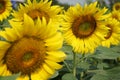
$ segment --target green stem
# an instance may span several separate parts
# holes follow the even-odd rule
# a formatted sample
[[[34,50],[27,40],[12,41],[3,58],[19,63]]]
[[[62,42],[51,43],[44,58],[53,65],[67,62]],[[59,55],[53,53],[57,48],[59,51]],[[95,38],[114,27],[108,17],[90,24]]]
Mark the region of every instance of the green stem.
[[[86,54],[82,54],[81,58],[77,61],[79,62],[75,64],[77,64],[81,62],[86,58],[85,55]]]
[[[64,61],[63,61],[65,65],[69,71],[70,73],[71,71],[71,70],[68,64]]]
[[[76,53],[73,53],[73,74],[76,78]]]

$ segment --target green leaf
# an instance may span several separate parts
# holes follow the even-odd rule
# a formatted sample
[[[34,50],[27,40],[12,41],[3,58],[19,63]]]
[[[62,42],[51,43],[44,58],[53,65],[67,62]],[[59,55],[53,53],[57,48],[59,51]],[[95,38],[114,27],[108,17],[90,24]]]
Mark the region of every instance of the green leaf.
[[[18,76],[19,78],[20,74],[19,72],[18,74],[14,74],[11,76],[0,76],[0,80],[16,80]]]
[[[101,74],[97,74],[93,76],[90,80],[112,80],[110,79],[106,76]]]
[[[72,51],[72,47],[69,45],[63,45],[62,49],[61,50],[67,53],[71,53]]]
[[[97,68],[101,69],[105,68],[108,68],[110,66],[106,63],[98,63]]]
[[[89,69],[90,65],[89,63],[83,61],[79,63],[78,64],[77,66],[78,68]]]
[[[103,70],[94,70],[92,71],[91,69],[91,72],[97,73],[89,80],[120,80],[120,65],[119,67],[111,68],[113,69]]]
[[[120,54],[120,45],[115,46],[111,47],[111,50],[115,52]]]
[[[90,71],[96,73],[90,80],[110,80],[110,78],[108,76],[106,71],[104,70],[92,70],[94,71]]]
[[[108,76],[109,77],[113,80],[120,80],[120,66],[118,67],[117,67],[107,70]]]
[[[72,73],[68,73],[64,75],[63,74],[62,80],[77,80],[76,77],[74,77]]]
[[[120,53],[118,53],[114,51],[110,48],[103,47],[99,47],[98,49],[97,47],[97,50],[95,54],[90,56],[91,57],[92,57],[100,59],[115,59],[119,57],[120,57]]]
[[[52,76],[51,79],[57,77],[59,74],[57,70]]]
[[[64,45],[61,50],[67,54],[67,56],[66,60],[73,60],[73,56],[72,47],[68,45]]]

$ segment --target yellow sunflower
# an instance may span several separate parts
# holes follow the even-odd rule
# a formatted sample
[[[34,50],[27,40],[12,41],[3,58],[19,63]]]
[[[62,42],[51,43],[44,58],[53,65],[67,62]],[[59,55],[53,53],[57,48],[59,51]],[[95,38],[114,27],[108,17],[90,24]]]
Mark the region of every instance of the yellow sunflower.
[[[119,21],[120,21],[120,12],[115,10],[111,12],[111,16],[110,17],[115,19]]]
[[[110,18],[110,19],[107,20],[106,23],[107,21],[106,25],[109,29],[109,31],[105,37],[106,40],[102,41],[102,46],[108,47],[108,48],[112,45],[118,45],[120,41],[120,23],[115,19]]]
[[[27,0],[27,3],[24,3],[24,5],[20,5],[18,11],[15,11],[11,14],[16,18],[22,20],[23,20],[23,14],[25,13],[31,17],[32,19],[36,19],[38,17],[42,18],[44,16],[46,18],[47,22],[48,22],[50,18],[56,20],[56,19],[59,20],[60,16],[58,15],[62,10],[63,9],[59,6],[51,5],[52,1],[44,0],[40,0],[38,3],[36,0],[30,1],[32,0]]]
[[[105,26],[104,19],[105,19],[110,16],[106,15],[105,14],[107,10],[108,9],[102,8],[104,9],[100,9],[95,6],[97,6],[97,2],[93,2],[95,3],[91,3],[90,5],[85,5],[83,8],[81,5],[77,4],[76,6],[72,6],[65,12],[63,16],[64,20],[62,27],[63,30],[63,34],[66,42],[72,46],[74,51],[80,53],[86,53],[90,52],[93,53],[95,48],[100,44],[103,39],[104,41],[104,37],[106,33],[108,30],[109,29]]]
[[[120,2],[116,2],[118,3],[114,3],[113,6],[113,10],[120,11]]]
[[[51,19],[47,25],[45,18],[42,18],[42,21],[39,19],[36,20],[36,24],[28,15],[25,14],[23,24],[16,22],[10,21],[10,23],[12,26],[12,28],[5,28],[5,31],[1,31],[0,34],[0,36],[4,38],[7,41],[0,41],[0,76],[5,76],[21,72],[21,76],[16,80],[30,80],[29,78],[31,78],[31,80],[46,80],[52,75],[54,74],[55,70],[59,69],[63,66],[58,63],[64,60],[66,56],[63,52],[59,50],[62,46],[63,40],[61,33],[56,30],[58,29],[53,26],[57,26],[52,21]]]
[[[10,0],[0,0],[0,21],[4,21],[2,20],[5,19],[10,15],[10,11],[12,10],[12,5]]]

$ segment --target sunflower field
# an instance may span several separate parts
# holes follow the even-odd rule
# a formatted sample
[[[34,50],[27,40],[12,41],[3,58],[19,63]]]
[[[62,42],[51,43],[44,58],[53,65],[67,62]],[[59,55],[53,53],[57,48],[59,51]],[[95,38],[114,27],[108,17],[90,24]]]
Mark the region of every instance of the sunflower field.
[[[0,0],[0,80],[120,80],[120,0]]]

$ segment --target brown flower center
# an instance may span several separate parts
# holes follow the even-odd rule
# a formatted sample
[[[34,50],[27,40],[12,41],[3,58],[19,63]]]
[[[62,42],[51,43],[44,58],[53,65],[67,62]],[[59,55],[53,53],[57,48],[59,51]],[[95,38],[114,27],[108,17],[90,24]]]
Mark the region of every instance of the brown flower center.
[[[105,39],[109,39],[111,37],[112,33],[112,27],[111,29],[110,25],[108,25],[106,26],[110,28],[106,36],[105,35]]]
[[[4,0],[2,1],[0,1],[0,14],[2,14],[5,10],[5,6],[6,4]]]
[[[15,73],[21,72],[23,76],[24,75],[28,75],[35,71],[39,68],[41,68],[41,67],[44,62],[46,54],[45,55],[46,49],[43,41],[34,37],[25,37],[19,40],[14,43],[13,44],[8,50],[5,55],[4,59],[8,69],[10,72]]]
[[[117,14],[113,14],[112,17],[112,18],[116,18],[115,19],[119,20],[119,16]]]
[[[31,18],[35,20],[39,17],[40,18],[45,17],[47,22],[49,21],[49,15],[43,11],[42,11],[35,9],[30,11],[29,10],[28,14]]]
[[[120,5],[116,5],[115,8],[117,10],[119,10],[120,9]]]
[[[81,38],[85,38],[91,35],[94,31],[96,27],[96,23],[94,17],[93,16],[85,15],[87,16],[82,16],[78,18],[73,22],[72,27],[73,34],[77,37]]]

